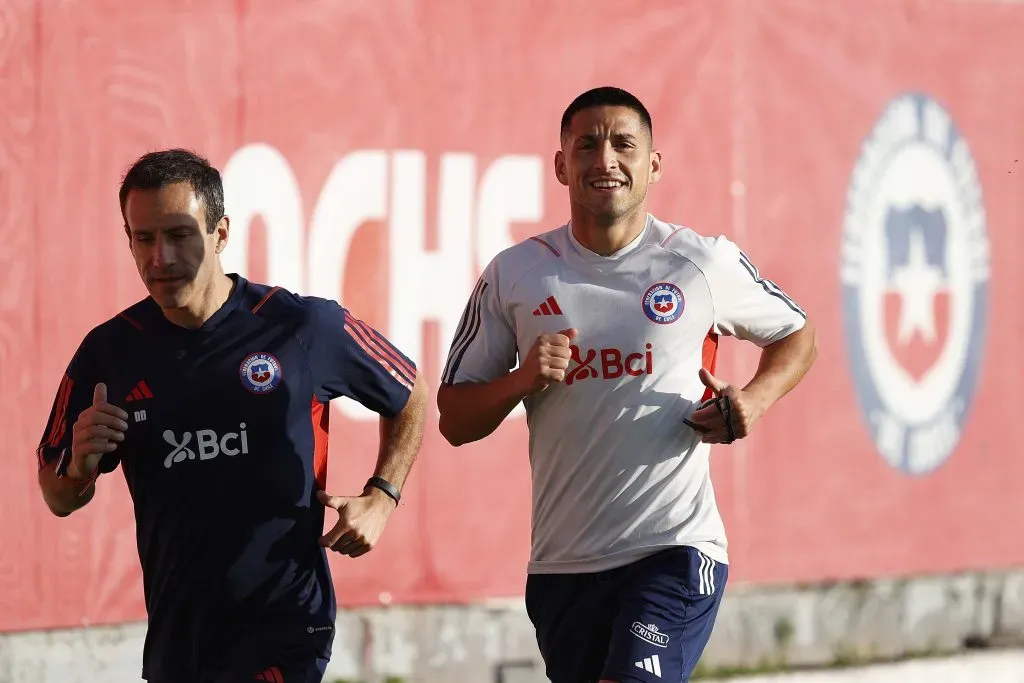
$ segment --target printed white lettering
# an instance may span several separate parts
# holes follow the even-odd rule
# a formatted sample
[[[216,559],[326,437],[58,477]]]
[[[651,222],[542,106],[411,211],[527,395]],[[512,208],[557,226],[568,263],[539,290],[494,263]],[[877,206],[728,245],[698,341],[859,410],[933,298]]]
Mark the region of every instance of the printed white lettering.
[[[356,150],[340,158],[319,192],[306,235],[301,192],[294,172],[283,154],[266,143],[254,143],[237,150],[225,165],[224,177],[227,212],[232,220],[232,244],[224,253],[225,268],[246,275],[251,269],[247,231],[254,217],[261,216],[268,232],[267,269],[272,284],[344,302],[343,286],[352,239],[361,226],[374,222],[387,222],[389,277],[387,293],[387,329],[379,330],[420,366],[423,361],[425,323],[437,323],[439,335],[433,366],[437,372],[443,366],[465,302],[475,283],[475,275],[497,253],[512,244],[512,223],[534,223],[542,218],[544,165],[540,156],[512,155],[501,157],[479,172],[475,154],[443,153],[438,161],[436,247],[427,249],[427,213],[428,164],[426,154],[417,150]],[[379,416],[353,401],[343,399],[332,402],[347,418],[370,422]],[[525,408],[520,404],[511,414],[522,417]]]
[[[166,443],[171,446],[173,450],[164,458],[164,467],[170,469],[174,464],[189,460],[196,460],[196,453],[190,446],[194,436],[198,453],[198,458],[203,461],[213,459],[222,454],[230,456],[249,453],[246,427],[246,423],[240,423],[240,432],[229,432],[221,436],[213,429],[203,429],[182,434],[180,438],[171,430],[165,430],[162,435]],[[233,442],[240,442],[241,449],[229,444]]]

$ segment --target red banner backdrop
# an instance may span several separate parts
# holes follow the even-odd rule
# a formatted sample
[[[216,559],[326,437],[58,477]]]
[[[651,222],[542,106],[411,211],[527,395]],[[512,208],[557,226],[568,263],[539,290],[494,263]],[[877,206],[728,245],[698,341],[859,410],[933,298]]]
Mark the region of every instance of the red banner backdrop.
[[[668,220],[737,239],[756,264],[805,307],[820,327],[822,355],[806,383],[773,410],[750,440],[714,452],[715,483],[731,539],[734,582],[808,581],[1006,566],[1024,562],[1024,548],[1014,536],[1024,465],[1015,453],[1024,433],[1011,410],[1021,363],[1010,345],[1022,323],[1021,276],[1012,271],[1020,244],[1024,129],[1024,7],[981,3],[746,1],[645,4],[642,11],[612,2],[482,5],[422,2],[153,2],[129,9],[112,0],[60,4],[0,1],[0,260],[5,282],[0,291],[0,408],[10,429],[0,499],[0,631],[144,619],[131,505],[120,475],[107,478],[90,506],[64,520],[48,515],[37,489],[34,451],[61,372],[85,331],[144,295],[126,248],[116,198],[120,174],[139,153],[165,146],[193,146],[223,169],[234,230],[225,265],[261,280],[339,299],[408,350],[435,385],[464,301],[484,263],[502,247],[566,221],[566,197],[550,171],[561,111],[576,94],[597,84],[618,84],[635,92],[651,108],[667,171],[652,193],[652,211]],[[529,540],[529,480],[524,421],[518,413],[485,442],[452,450],[431,425],[402,506],[377,550],[360,560],[332,560],[341,602],[348,605],[472,600],[521,593]],[[365,412],[340,403],[332,427],[329,489],[343,494],[358,489],[373,464],[377,429]],[[752,348],[724,343],[721,375],[742,383],[757,364]]]

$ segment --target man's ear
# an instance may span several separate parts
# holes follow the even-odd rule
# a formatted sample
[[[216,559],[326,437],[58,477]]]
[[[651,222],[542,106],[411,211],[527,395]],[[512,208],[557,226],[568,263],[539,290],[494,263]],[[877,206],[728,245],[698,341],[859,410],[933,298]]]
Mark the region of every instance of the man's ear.
[[[650,183],[654,183],[658,181],[662,174],[662,157],[660,151],[654,150],[651,152],[650,175]]]
[[[568,184],[568,178],[565,163],[564,153],[560,150],[554,154],[554,164],[555,176],[561,184],[567,186]]]
[[[230,226],[230,221],[229,217],[225,215],[218,222],[215,232],[217,236],[216,253],[221,253],[226,248],[229,236]]]

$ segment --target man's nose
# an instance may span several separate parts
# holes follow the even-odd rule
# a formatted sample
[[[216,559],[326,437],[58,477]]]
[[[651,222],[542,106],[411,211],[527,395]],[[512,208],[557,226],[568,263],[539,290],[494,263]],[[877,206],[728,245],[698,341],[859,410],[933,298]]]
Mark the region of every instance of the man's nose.
[[[158,236],[156,240],[153,259],[155,267],[164,267],[169,265],[173,265],[176,261],[176,257],[174,245],[167,239],[162,236]]]
[[[610,171],[618,168],[618,159],[616,151],[610,141],[606,141],[599,146],[596,162],[599,169],[603,171]]]

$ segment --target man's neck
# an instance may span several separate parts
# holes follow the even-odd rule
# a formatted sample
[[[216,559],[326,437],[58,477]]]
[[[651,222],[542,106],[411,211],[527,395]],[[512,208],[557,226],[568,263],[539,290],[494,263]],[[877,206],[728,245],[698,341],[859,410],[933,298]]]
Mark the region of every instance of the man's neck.
[[[572,206],[571,210],[572,224],[572,233],[578,242],[591,251],[602,256],[608,256],[620,250],[632,242],[646,227],[648,216],[646,210],[640,208],[610,223],[603,223],[593,214]]]
[[[235,281],[223,273],[219,273],[212,278],[205,289],[191,302],[186,307],[162,310],[165,316],[170,322],[188,329],[198,329],[222,307],[230,296],[235,285]]]

